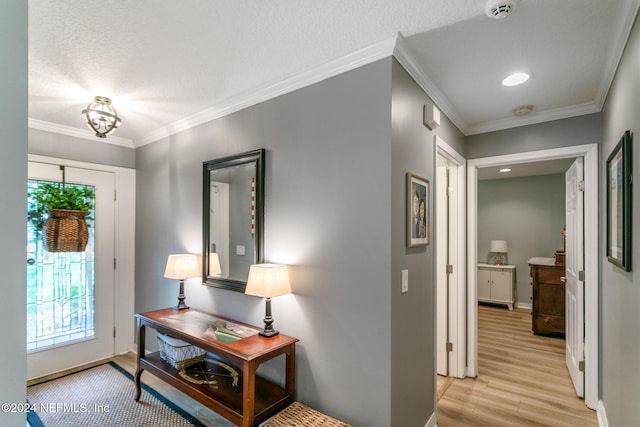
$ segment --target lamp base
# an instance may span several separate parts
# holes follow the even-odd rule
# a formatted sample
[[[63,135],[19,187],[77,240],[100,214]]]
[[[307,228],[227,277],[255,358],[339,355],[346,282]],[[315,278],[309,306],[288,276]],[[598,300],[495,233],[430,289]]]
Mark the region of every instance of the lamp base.
[[[275,336],[279,334],[279,331],[275,330],[266,330],[266,329],[264,330],[259,332],[259,335],[269,338]]]
[[[182,300],[180,303],[173,307],[173,310],[176,311],[182,310],[185,309],[189,309],[190,307],[186,305]]]
[[[179,289],[178,304],[172,308],[175,311],[177,311],[190,308],[187,306],[185,302],[184,287],[184,280],[180,280],[179,285]]]

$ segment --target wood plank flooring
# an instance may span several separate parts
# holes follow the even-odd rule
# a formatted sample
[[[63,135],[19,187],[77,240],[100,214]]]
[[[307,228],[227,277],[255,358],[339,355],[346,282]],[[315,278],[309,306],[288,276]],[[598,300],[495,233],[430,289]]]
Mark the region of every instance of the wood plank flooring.
[[[577,397],[565,364],[565,340],[560,338],[537,336],[531,332],[531,317],[529,309],[515,309],[509,312],[506,308],[480,305],[478,309],[478,378],[452,379],[439,379],[437,418],[439,427],[453,427],[472,426],[476,427],[523,426],[597,426],[597,414],[585,405],[583,400]]]

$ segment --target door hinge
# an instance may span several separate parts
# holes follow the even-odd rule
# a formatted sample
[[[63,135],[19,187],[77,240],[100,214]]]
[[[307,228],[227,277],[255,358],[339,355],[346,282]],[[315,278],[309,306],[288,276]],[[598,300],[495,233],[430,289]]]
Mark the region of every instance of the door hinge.
[[[583,272],[582,270],[578,272],[578,280],[584,282],[585,278],[584,270]]]
[[[583,360],[578,362],[578,368],[580,372],[584,372],[585,370],[585,361]]]
[[[114,326],[113,331],[113,338],[116,338],[116,329]]]
[[[580,180],[579,182],[578,180],[578,191],[585,191],[585,182],[584,180]]]
[[[449,342],[447,343],[446,344],[446,352],[452,352],[453,350],[453,343]]]
[[[117,190],[114,189],[114,201],[117,201]]]
[[[117,262],[115,257],[113,260],[113,269],[116,270],[117,268]]]
[[[447,264],[446,269],[447,274],[452,274],[453,272],[453,265],[449,264]]]

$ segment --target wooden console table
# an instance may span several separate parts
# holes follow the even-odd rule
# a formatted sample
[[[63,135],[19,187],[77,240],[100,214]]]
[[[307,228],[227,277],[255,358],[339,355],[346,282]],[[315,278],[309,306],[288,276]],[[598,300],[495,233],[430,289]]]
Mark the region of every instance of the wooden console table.
[[[245,427],[256,426],[293,402],[295,389],[295,346],[298,339],[281,334],[271,338],[266,338],[258,335],[259,328],[241,323],[216,315],[193,309],[175,311],[171,308],[136,314],[138,325],[138,358],[135,379],[136,393],[135,400],[139,401],[141,394],[141,374],[145,369],[213,410],[237,425]],[[208,384],[200,384],[188,381],[178,371],[160,357],[159,351],[145,355],[145,334],[146,326],[203,349],[226,364],[237,366],[241,372],[240,387],[220,381],[213,387]],[[285,373],[286,377],[284,387],[255,374],[260,364],[283,354],[286,358]],[[213,323],[220,320],[242,327],[249,336],[232,342],[224,342],[218,339],[211,329]]]

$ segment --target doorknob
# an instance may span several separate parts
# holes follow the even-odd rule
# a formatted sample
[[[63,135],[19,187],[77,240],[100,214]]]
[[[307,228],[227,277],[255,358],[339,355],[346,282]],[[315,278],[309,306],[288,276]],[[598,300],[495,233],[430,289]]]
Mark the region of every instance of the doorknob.
[[[563,276],[561,278],[560,276],[560,280],[563,282],[566,282],[566,278],[567,277]]]

